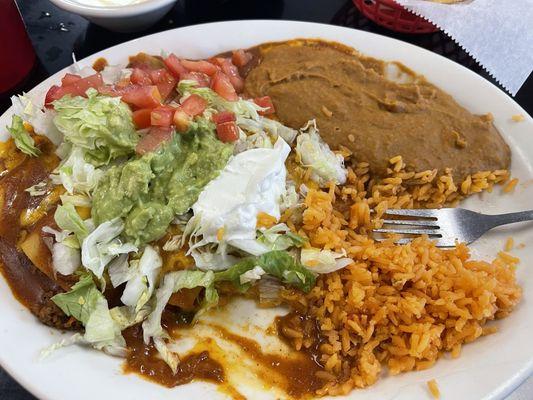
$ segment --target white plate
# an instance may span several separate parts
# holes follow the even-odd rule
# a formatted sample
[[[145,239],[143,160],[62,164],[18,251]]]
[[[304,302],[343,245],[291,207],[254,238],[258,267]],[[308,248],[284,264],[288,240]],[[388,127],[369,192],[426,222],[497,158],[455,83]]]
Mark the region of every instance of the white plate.
[[[533,120],[508,96],[490,83],[469,70],[440,56],[406,43],[362,31],[314,23],[269,21],[236,21],[193,26],[159,33],[116,46],[82,60],[81,65],[90,65],[99,57],[105,57],[111,64],[124,63],[128,56],[140,51],[157,53],[161,50],[170,51],[189,58],[203,58],[231,49],[248,47],[267,41],[283,40],[300,37],[335,40],[354,47],[364,53],[381,59],[401,61],[455,97],[457,101],[475,113],[493,113],[496,124],[513,150],[512,172],[521,182],[513,195],[500,195],[499,187],[492,193],[468,200],[466,207],[491,213],[533,209]],[[518,279],[524,290],[524,300],[509,317],[497,323],[500,331],[464,347],[461,357],[455,361],[445,357],[429,370],[385,377],[369,389],[353,391],[348,397],[355,399],[430,399],[424,382],[436,377],[442,393],[442,399],[502,399],[519,385],[533,371],[533,307],[530,302],[533,295],[533,230],[531,225],[522,224],[492,232],[472,246],[475,256],[490,259],[503,245],[506,238],[512,234],[516,243],[525,243],[526,247],[515,252],[522,260],[517,272]],[[213,386],[202,382],[169,389],[145,381],[134,375],[122,375],[119,361],[98,352],[74,347],[62,350],[45,360],[38,361],[39,350],[60,339],[62,335],[42,325],[13,298],[4,280],[0,278],[0,344],[0,362],[9,373],[37,397],[50,400],[138,399],[219,398],[225,397]],[[42,90],[59,80],[65,70],[49,78],[33,90]],[[511,122],[511,115],[522,114],[527,118],[521,123]],[[2,128],[9,123],[10,113],[9,109],[0,119]],[[246,307],[237,314],[242,321],[248,318]],[[247,391],[251,398],[274,396]]]

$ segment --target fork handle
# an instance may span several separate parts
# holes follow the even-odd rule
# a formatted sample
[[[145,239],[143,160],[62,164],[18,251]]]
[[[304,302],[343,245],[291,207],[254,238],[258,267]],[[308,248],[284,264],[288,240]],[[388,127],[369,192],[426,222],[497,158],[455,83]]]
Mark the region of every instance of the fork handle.
[[[512,223],[528,221],[533,220],[533,210],[524,211],[511,213],[495,215],[487,215],[492,226],[493,227]]]

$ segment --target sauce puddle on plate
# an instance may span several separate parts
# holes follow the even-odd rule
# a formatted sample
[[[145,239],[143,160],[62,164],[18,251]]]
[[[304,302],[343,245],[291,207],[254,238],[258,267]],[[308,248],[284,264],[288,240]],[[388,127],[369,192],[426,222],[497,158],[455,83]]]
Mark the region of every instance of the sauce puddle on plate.
[[[297,352],[279,340],[277,332],[282,329],[283,317],[276,318],[273,328],[261,333],[267,340],[263,343],[246,336],[256,327],[235,325],[217,318],[213,321],[210,317],[192,326],[185,324],[188,318],[165,311],[162,323],[179,345],[187,344],[185,350],[180,351],[180,364],[175,375],[159,356],[153,344],[145,345],[140,325],[127,329],[124,333],[130,352],[124,365],[124,372],[137,374],[149,380],[170,388],[194,381],[203,381],[216,384],[221,393],[238,400],[254,397],[254,393],[261,391],[275,394],[274,398],[284,398],[303,399],[311,397],[324,383],[315,373],[324,370],[317,361],[317,355],[313,350]],[[312,348],[317,351],[317,345]]]

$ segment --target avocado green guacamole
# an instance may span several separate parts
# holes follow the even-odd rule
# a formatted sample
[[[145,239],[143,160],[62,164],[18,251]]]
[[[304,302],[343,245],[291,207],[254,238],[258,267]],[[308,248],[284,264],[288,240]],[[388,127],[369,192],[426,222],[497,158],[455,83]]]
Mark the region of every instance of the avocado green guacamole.
[[[202,190],[226,165],[233,151],[233,145],[223,143],[216,138],[212,128],[206,121],[201,127],[197,125],[186,134],[174,134],[173,139],[156,151],[131,160],[123,164],[110,167],[94,191],[93,199],[92,216],[96,224],[118,217],[123,218],[125,225],[124,234],[126,238],[139,245],[158,239],[163,236],[174,216],[185,213],[196,200]]]

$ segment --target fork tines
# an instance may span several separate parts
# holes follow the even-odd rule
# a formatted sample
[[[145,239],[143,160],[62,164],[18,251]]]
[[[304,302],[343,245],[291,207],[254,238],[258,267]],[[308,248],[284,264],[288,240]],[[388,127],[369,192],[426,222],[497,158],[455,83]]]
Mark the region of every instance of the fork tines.
[[[387,225],[391,227],[383,227],[379,229],[374,229],[374,233],[392,233],[406,235],[427,235],[434,238],[438,238],[442,236],[440,232],[440,228],[434,210],[424,209],[390,209],[385,212],[385,215],[401,217],[397,219],[383,219],[383,226]],[[412,240],[412,238],[406,238],[401,240],[406,242]]]

